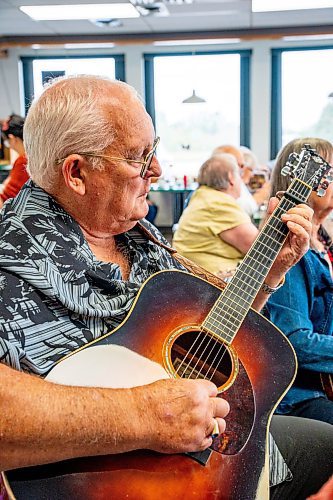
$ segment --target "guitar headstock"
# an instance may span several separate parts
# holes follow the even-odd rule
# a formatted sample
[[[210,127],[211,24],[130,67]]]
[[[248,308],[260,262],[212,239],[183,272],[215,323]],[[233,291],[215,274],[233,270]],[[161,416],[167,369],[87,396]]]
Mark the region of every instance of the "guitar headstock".
[[[310,186],[312,190],[317,191],[317,196],[324,196],[327,188],[333,180],[333,167],[327,162],[309,145],[305,144],[299,154],[295,153],[295,152],[289,155],[287,163],[281,170],[281,174],[285,176],[288,175],[293,179],[298,179]]]

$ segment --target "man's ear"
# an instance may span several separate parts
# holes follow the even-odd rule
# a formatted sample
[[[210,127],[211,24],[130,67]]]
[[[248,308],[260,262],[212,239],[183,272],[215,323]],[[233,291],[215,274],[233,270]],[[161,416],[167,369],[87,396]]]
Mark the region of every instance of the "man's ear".
[[[232,173],[232,172],[229,171],[228,174],[228,178],[229,184],[232,188],[234,186],[235,182],[235,178]]]
[[[86,193],[85,177],[86,179],[85,173],[86,169],[85,168],[86,163],[83,157],[77,154],[74,154],[67,156],[62,165],[62,172],[65,183],[68,188],[72,190],[77,194],[82,196]]]

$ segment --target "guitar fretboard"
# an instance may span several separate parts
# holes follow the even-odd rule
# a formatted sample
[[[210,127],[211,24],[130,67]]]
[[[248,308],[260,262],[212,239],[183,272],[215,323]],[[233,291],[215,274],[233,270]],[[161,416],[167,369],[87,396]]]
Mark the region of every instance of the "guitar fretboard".
[[[288,228],[281,220],[281,215],[296,205],[307,200],[312,190],[310,186],[299,180],[295,179],[266,223],[238,268],[234,276],[222,293],[203,323],[203,327],[219,336],[228,344],[232,342],[264,281],[288,234]]]

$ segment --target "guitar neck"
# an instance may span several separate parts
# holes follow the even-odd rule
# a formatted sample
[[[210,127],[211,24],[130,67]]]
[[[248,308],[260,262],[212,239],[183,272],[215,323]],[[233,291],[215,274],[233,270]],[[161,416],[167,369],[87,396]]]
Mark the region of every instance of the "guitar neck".
[[[259,234],[237,270],[234,276],[222,293],[203,323],[204,328],[219,334],[228,345],[232,342],[240,327],[280,250],[286,239],[288,232],[286,224],[281,221],[281,216],[291,208],[300,203],[306,202],[312,190],[310,186],[301,181],[296,179],[289,188]]]

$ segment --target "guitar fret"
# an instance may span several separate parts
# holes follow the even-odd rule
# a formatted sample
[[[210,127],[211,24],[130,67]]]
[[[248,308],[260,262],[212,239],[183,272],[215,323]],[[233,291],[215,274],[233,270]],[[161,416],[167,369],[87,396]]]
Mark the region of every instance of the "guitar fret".
[[[237,278],[239,282],[237,284],[235,279],[234,287],[238,289],[243,291],[246,295],[252,290],[257,291],[257,287],[255,287],[238,278]],[[248,291],[245,289],[246,287],[249,289]],[[258,284],[261,284],[259,283],[261,282],[257,281]],[[245,288],[244,286],[245,284]]]
[[[248,264],[247,269],[248,267],[246,275],[245,272],[236,274],[234,278],[234,282],[237,283],[238,288],[239,287],[239,282],[243,288],[244,284],[246,287],[249,283],[249,280],[254,281],[258,284],[262,284],[264,278],[266,274],[267,273],[263,272],[256,267],[251,267],[253,266],[249,265]]]
[[[230,338],[226,340],[232,340],[235,334],[235,331],[227,326],[228,325],[223,325],[223,329],[219,326],[220,324],[220,320],[217,322],[213,320],[211,320],[204,323],[203,326],[205,328],[212,331],[216,334],[223,338],[224,335],[226,335]],[[223,330],[225,329],[226,329],[230,331],[232,333],[227,333]]]
[[[223,324],[222,328],[220,320],[216,321],[217,320],[210,320],[208,323],[208,321],[203,325],[206,329],[210,330],[220,337],[221,338],[231,343],[240,326],[240,323],[236,325],[233,325],[233,328],[231,328],[227,325]]]
[[[271,224],[271,228],[278,233],[279,233],[283,236],[285,236],[288,231],[287,227],[285,232],[281,231],[283,230],[285,226],[282,224],[281,223],[280,219],[275,218],[277,217],[272,216],[273,218],[272,222],[274,223],[275,222],[276,224],[279,223],[280,228]]]
[[[276,223],[276,221],[272,221],[272,222],[268,228],[267,229],[267,233],[269,233],[269,235],[279,235],[280,232],[280,236],[278,236],[278,240],[279,242],[282,234],[284,237],[285,233],[283,231],[283,225],[279,224]]]
[[[230,314],[228,318],[225,314],[224,314],[220,316],[216,311],[215,313],[211,314],[211,316],[210,320],[216,322],[216,324],[219,324],[221,321],[222,316],[223,318],[223,326],[224,328],[228,328],[230,331],[234,332],[238,324],[238,321],[236,325],[236,323],[234,319]],[[227,325],[230,324],[231,326]]]
[[[242,284],[248,285],[252,288],[249,284],[247,280],[255,281],[256,283],[261,285],[262,284],[260,280],[259,282],[254,276],[246,275],[244,275],[244,278],[240,278],[236,276],[235,278],[235,282],[239,281]]]
[[[258,268],[255,268],[249,265],[247,267],[257,275],[259,275],[258,279],[263,279],[261,278],[265,275],[259,271]],[[243,273],[239,273],[239,275],[245,276],[249,276],[244,272]],[[238,279],[242,279],[243,278],[238,278],[238,274],[236,274],[234,280],[237,276]]]
[[[227,306],[234,310],[236,309],[233,306],[233,304],[236,304],[238,309],[240,308],[243,309],[244,313],[243,314],[247,311],[247,307],[242,306],[241,304],[235,303],[235,301],[229,296],[225,296],[224,294],[223,298],[223,302],[222,307],[222,309],[224,304],[229,305]],[[222,302],[222,301],[218,301],[220,302],[214,307],[218,307],[219,303]],[[231,304],[230,306],[228,303],[229,301]]]
[[[274,244],[279,244],[275,241],[277,240],[275,239],[270,235],[266,233],[265,236],[265,237],[270,239]]]
[[[272,256],[276,255],[278,248],[279,250],[280,245],[277,246],[279,247],[275,249],[269,246],[262,242],[258,243],[258,250],[259,252],[263,252],[266,248],[269,253],[266,256],[272,260]]]
[[[264,234],[262,238],[258,241],[260,241],[260,244],[264,244],[266,246],[271,249],[276,247],[276,249],[279,249],[281,245],[281,242],[275,240],[270,237],[270,235],[266,234]]]
[[[241,320],[243,317],[243,315],[239,312],[224,302],[223,302],[222,306],[216,305],[216,313],[214,311],[214,314],[219,314],[221,316],[225,314],[227,314],[232,317],[234,317],[236,314],[236,319]]]
[[[243,315],[240,311],[241,318],[239,318],[239,322],[241,322],[244,318],[249,308],[248,305],[245,307],[241,304],[233,300],[232,297],[223,295],[223,304],[221,297],[219,300],[215,305],[203,324],[205,325],[206,321],[208,322],[210,319],[211,315],[215,312],[217,308],[221,306],[222,311],[225,304],[229,309],[235,310],[234,306],[233,308],[234,303],[237,307],[237,313],[241,308],[243,311]],[[221,320],[222,322],[223,320],[223,314]],[[234,335],[237,332],[233,332]]]
[[[229,329],[234,331],[238,324],[243,320],[243,316],[237,317],[234,316],[231,312],[223,310],[224,311],[217,312],[219,311],[215,311],[212,315],[211,313],[211,320],[216,321],[222,321],[223,319],[223,326],[227,325]]]
[[[230,318],[233,318],[240,319],[244,316],[236,310],[230,306],[227,305],[227,308],[225,308],[225,304],[223,303],[221,308],[218,303],[214,309],[211,313],[213,315],[221,316],[225,315]]]
[[[229,289],[228,292],[230,298],[231,298],[230,296],[233,296],[241,300],[246,306],[247,307],[251,304],[251,300],[249,301],[245,299],[245,298],[240,295],[239,295],[235,292],[233,290]],[[236,300],[231,299],[237,306],[241,305],[241,303]],[[242,292],[243,292],[242,288],[236,287]]]
[[[247,261],[246,262],[246,264],[248,264],[248,260],[252,262],[252,260],[255,265],[258,265],[259,263],[257,259],[251,256],[253,255],[249,254],[244,260],[243,262]],[[270,263],[269,265],[265,264],[262,262],[260,262],[261,266],[266,268],[266,271],[263,272],[263,275],[270,267]],[[260,254],[259,254],[260,256],[262,255]]]
[[[274,234],[275,235],[281,235],[279,236],[278,237],[277,242],[279,242],[285,237],[288,232],[288,230],[286,226],[274,220],[270,225],[269,228],[269,234],[270,236]]]
[[[242,287],[236,285],[231,289],[230,289],[228,293],[231,295],[232,295],[240,300],[242,300],[246,305],[250,305],[251,301],[251,297],[249,297],[249,292],[245,291]],[[236,301],[234,302],[238,305],[239,303]]]
[[[273,258],[269,256],[264,254],[261,252],[257,250],[256,250],[252,252],[251,253],[251,258],[256,260],[257,265],[262,265],[262,264],[268,269],[269,269],[276,254],[276,251],[273,255]],[[264,262],[261,260],[264,259]]]

